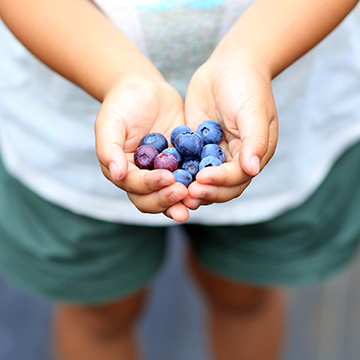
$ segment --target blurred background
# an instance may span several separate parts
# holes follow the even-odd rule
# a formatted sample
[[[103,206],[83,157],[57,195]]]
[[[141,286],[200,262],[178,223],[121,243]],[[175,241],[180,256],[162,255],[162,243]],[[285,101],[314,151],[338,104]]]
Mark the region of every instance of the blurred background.
[[[336,276],[319,285],[288,290],[289,305],[288,310],[287,337],[282,360],[360,360],[360,255],[350,266]],[[170,231],[169,251],[166,263],[155,281],[149,302],[140,324],[139,330],[143,339],[147,360],[209,360],[204,329],[204,311],[203,300],[187,271],[184,265],[185,238],[179,227],[175,227]],[[50,330],[51,303],[30,295],[0,275],[0,360],[52,360],[49,328]]]

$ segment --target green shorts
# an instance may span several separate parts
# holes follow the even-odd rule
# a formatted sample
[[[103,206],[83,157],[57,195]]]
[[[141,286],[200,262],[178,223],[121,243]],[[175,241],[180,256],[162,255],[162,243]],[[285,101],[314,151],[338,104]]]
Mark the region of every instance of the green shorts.
[[[166,247],[166,228],[133,226],[101,221],[75,214],[45,201],[30,191],[9,175],[0,164],[0,267],[4,273],[33,292],[50,299],[80,303],[95,303],[113,300],[139,290],[152,280],[163,263]],[[204,266],[215,273],[240,282],[263,286],[280,285],[295,285],[319,281],[345,265],[353,258],[359,244],[360,232],[360,188],[359,184],[360,164],[360,143],[348,150],[336,163],[324,182],[310,198],[300,206],[270,221],[244,226],[215,226],[183,225],[195,254]]]

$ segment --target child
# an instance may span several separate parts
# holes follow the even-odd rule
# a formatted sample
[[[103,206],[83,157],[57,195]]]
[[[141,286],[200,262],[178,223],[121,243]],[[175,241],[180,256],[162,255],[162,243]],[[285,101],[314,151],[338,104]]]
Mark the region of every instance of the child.
[[[241,0],[131,1],[40,0],[0,0],[0,16],[11,32],[1,27],[1,87],[0,98],[2,163],[0,174],[0,265],[4,272],[28,288],[55,301],[54,334],[57,351],[62,360],[139,359],[133,327],[145,300],[149,282],[157,271],[164,257],[166,225],[183,222],[191,240],[189,264],[209,303],[209,329],[215,359],[276,360],[281,347],[283,315],[283,295],[278,286],[318,281],[348,263],[357,247],[360,230],[357,218],[360,202],[356,175],[359,167],[360,101],[358,54],[359,11],[358,7],[320,46],[307,53],[337,26],[356,5],[356,1],[311,1],[257,0],[251,4]],[[140,171],[132,162],[133,153],[145,134],[158,131],[169,138],[172,128],[185,123],[194,130],[206,118],[216,119],[222,126],[226,135],[220,145],[226,150],[227,162],[219,167],[203,169],[187,190],[168,171]],[[267,166],[274,153],[278,135],[277,112],[281,118],[278,152]],[[95,117],[96,152],[94,146],[93,123]],[[14,35],[35,57],[23,48]]]

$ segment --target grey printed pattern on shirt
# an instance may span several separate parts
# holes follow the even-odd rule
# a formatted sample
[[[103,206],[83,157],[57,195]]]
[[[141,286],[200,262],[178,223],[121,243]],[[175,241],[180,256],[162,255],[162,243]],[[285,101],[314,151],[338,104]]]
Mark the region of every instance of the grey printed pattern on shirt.
[[[160,71],[168,82],[170,83],[184,96],[186,91],[187,85],[196,69],[202,65],[211,54],[220,39],[220,36],[225,8],[223,5],[208,9],[196,9],[192,8],[190,12],[186,6],[180,5],[167,10],[155,12],[139,8],[139,17],[143,31],[148,55],[154,64]]]

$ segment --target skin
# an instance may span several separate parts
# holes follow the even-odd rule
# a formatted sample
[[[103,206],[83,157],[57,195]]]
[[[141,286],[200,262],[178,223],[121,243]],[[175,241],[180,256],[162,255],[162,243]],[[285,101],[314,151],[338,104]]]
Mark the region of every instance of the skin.
[[[212,351],[214,360],[279,360],[283,347],[283,342],[285,333],[286,313],[285,301],[286,297],[283,289],[261,287],[239,282],[219,275],[203,266],[194,254],[190,252],[188,258],[188,265],[197,284],[205,296],[207,316],[207,328],[209,339],[209,345]]]

